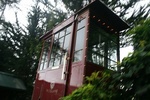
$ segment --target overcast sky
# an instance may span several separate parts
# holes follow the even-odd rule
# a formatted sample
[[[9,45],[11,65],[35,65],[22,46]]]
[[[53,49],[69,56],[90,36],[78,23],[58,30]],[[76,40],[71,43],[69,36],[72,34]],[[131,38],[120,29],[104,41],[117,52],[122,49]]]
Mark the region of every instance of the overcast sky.
[[[22,26],[25,25],[26,27],[27,23],[27,15],[30,10],[31,10],[31,6],[34,5],[33,1],[31,0],[21,0],[21,1],[18,6],[20,8],[19,10],[15,8],[11,8],[7,7],[5,12],[4,14],[6,21],[9,21],[13,23],[15,22],[15,13],[16,11],[19,19],[19,21]],[[120,51],[120,53],[121,59],[126,56],[128,55],[128,53],[133,51],[133,49],[130,45],[130,47],[122,48]],[[135,8],[139,8],[141,6],[139,5],[144,5],[150,3],[150,0],[141,0],[141,2],[135,6]],[[50,0],[52,4],[54,4],[54,0]],[[58,6],[59,7],[63,6],[62,5],[62,4]]]
[[[6,21],[10,21],[10,22],[14,23],[16,19],[15,18],[15,13],[16,11],[20,22],[20,24],[27,25],[27,15],[30,10],[31,12],[31,6],[34,6],[34,2],[32,2],[36,0],[21,0],[21,2],[16,6],[20,9],[14,8],[12,8],[7,6],[7,7],[4,14],[5,18]],[[59,7],[63,8],[63,7],[62,3],[61,5],[60,2],[57,3],[60,5],[56,6],[58,7],[61,8]],[[55,5],[54,0],[50,0],[51,4],[54,5]]]
[[[27,13],[31,10],[31,6],[34,5],[33,1],[31,0],[21,0],[21,1],[18,6],[20,9],[21,10],[19,10],[15,8],[11,8],[7,7],[5,13],[4,13],[6,20],[11,22],[15,22],[15,12],[19,13],[18,14],[18,16],[20,23],[26,25],[27,23]],[[150,0],[141,0],[141,2],[137,5],[134,7],[137,8],[141,5],[144,5],[149,3],[150,1]],[[54,0],[50,0],[53,5],[54,5]],[[62,5],[58,6],[61,7],[62,7]]]

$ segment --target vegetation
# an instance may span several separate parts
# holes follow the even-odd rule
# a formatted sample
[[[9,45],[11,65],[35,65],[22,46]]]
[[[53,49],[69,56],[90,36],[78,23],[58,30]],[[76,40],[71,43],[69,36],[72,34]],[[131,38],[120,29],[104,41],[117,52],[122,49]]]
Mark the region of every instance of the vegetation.
[[[115,78],[121,80],[121,86],[123,86],[122,89],[124,91],[123,93],[123,97],[129,99],[133,98],[137,100],[143,100],[141,99],[148,100],[150,97],[149,93],[150,91],[150,66],[149,62],[150,54],[150,44],[149,46],[150,40],[148,39],[150,32],[150,27],[149,29],[150,23],[150,19],[146,19],[148,20],[141,21],[141,23],[139,24],[129,32],[133,37],[132,39],[133,41],[134,50],[133,54],[131,54],[127,57],[123,59],[123,61],[120,66],[122,69],[121,75]]]
[[[105,70],[103,72],[99,72],[95,73],[95,72],[89,77],[86,78],[88,82],[89,83],[85,84],[76,90],[70,95],[63,98],[61,99],[64,100],[149,100],[150,96],[149,94],[150,90],[150,66],[149,62],[150,54],[150,43],[149,45],[150,40],[148,39],[150,30],[149,25],[150,27],[150,19],[146,19],[148,20],[143,21],[132,30],[128,33],[131,34],[132,34],[134,47],[135,48],[134,52],[127,57],[123,59],[122,63],[119,64],[119,68],[120,66],[122,70],[119,72],[112,72]],[[98,74],[100,73],[100,77]]]
[[[86,79],[87,83],[80,87],[71,94],[71,95],[61,98],[63,100],[110,100],[115,99],[116,95],[117,95],[115,91],[117,91],[111,87],[110,86],[109,82],[110,82],[112,77],[111,76],[111,72],[108,70],[106,70],[102,72],[97,72],[91,73],[93,74],[89,77],[86,77]]]
[[[0,61],[0,71],[1,71],[14,74],[22,78],[27,88],[27,91],[18,95],[16,94],[12,99],[17,100],[15,99],[27,100],[31,100],[32,93],[33,89],[33,83],[35,78],[36,72],[38,65],[38,61],[40,56],[41,46],[42,42],[40,41],[39,43],[39,39],[42,34],[48,29],[53,27],[57,21],[58,22],[59,22],[63,20],[65,16],[65,12],[64,14],[60,14],[63,12],[61,10],[51,11],[41,10],[40,6],[38,5],[42,2],[37,2],[36,1],[35,6],[33,6],[31,10],[28,14],[28,25],[25,27],[21,26],[16,13],[16,23],[12,23],[8,22],[3,19],[0,20],[1,25],[0,26],[0,56],[1,54]],[[59,19],[58,20],[58,15],[61,18]],[[47,7],[48,7],[52,5],[47,5]],[[46,19],[48,20],[44,20],[44,18]]]
[[[22,77],[27,87],[27,92],[21,95],[15,95],[14,98],[25,100],[31,100],[32,91],[33,87],[33,82],[36,74],[36,70],[38,65],[38,60],[40,55],[41,47],[41,42],[39,42],[39,37],[46,31],[65,19],[71,12],[75,12],[92,0],[61,0],[66,5],[66,9],[68,10],[67,14],[60,9],[56,8],[57,2],[59,0],[55,0],[55,6],[51,4],[48,0],[34,0],[35,4],[32,8],[28,14],[28,19],[27,17],[29,23],[25,27],[21,26],[16,13],[16,23],[7,22],[5,19],[4,12],[7,6],[15,7],[13,4],[18,5],[16,4],[22,0],[0,0],[0,70],[4,72],[12,73],[18,76]],[[79,89],[85,99],[87,95],[90,100],[91,96],[83,93],[87,93],[96,93],[96,96],[103,99],[111,99],[117,96],[118,92],[115,90],[122,91],[118,94],[122,94],[125,98],[126,96],[138,98],[142,98],[143,96],[148,99],[149,83],[149,77],[147,77],[149,74],[149,53],[149,34],[148,36],[149,31],[148,26],[150,21],[146,20],[139,24],[135,29],[131,31],[133,38],[133,43],[135,48],[135,52],[128,57],[124,59],[120,66],[123,70],[119,73],[114,74],[113,81],[111,76],[106,72],[103,73],[101,72],[93,74],[91,77],[87,78],[88,84],[80,88]],[[144,19],[149,15],[149,10],[145,10],[149,7],[147,6],[143,7],[138,11],[134,11],[129,18],[123,17],[128,13],[128,9],[132,8],[139,0],[130,0],[126,3],[123,3],[119,0],[103,0],[104,3],[109,6],[113,10],[121,17],[129,22],[132,28],[136,24],[140,22],[140,20]],[[104,81],[104,86],[98,82],[99,83],[95,83],[99,80],[103,83]],[[114,87],[113,86],[119,89],[114,90],[108,87]],[[102,74],[103,78],[101,77],[95,77],[99,75],[97,74]],[[108,80],[106,79],[110,78],[109,84],[104,80]],[[82,95],[76,92],[72,93],[74,94]],[[122,89],[117,87],[124,86]],[[106,91],[105,88],[106,88],[111,91]],[[118,7],[121,9],[117,12]],[[43,8],[39,7],[43,4]],[[128,92],[124,91],[128,88]],[[131,93],[132,95],[128,95],[127,93]],[[137,32],[139,34],[133,34]],[[138,85],[134,83],[140,84]],[[108,85],[113,85],[109,86]]]

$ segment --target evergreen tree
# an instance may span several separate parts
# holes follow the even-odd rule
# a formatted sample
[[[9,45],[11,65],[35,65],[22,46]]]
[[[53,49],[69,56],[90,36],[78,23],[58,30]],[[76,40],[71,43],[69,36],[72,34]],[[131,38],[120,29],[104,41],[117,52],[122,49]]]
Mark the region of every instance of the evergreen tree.
[[[35,78],[36,72],[38,66],[38,62],[40,55],[42,41],[39,42],[39,40],[40,36],[48,30],[56,25],[56,23],[63,21],[66,17],[66,14],[61,10],[57,8],[53,9],[53,5],[46,3],[42,2],[38,0],[32,8],[32,9],[28,14],[28,24],[26,28],[22,28],[20,25],[16,13],[16,23],[13,24],[4,20],[0,20],[1,23],[0,28],[0,69],[1,71],[11,73],[21,77],[26,84],[27,90],[24,94],[23,92],[21,96],[16,94],[13,99],[18,98],[16,99],[27,100],[31,100],[32,93],[33,89],[33,83]],[[45,7],[41,8],[40,4],[43,4],[44,6]],[[51,8],[50,10],[48,9]]]

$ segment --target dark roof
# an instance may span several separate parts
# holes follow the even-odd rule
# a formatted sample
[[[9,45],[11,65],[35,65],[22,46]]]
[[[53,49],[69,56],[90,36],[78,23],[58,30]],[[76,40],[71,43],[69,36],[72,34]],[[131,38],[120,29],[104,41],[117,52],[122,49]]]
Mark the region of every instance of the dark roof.
[[[107,22],[116,29],[118,30],[116,31],[121,31],[125,29],[129,28],[128,24],[125,22],[117,15],[109,8],[101,1],[100,0],[96,0],[89,5],[91,9],[92,10],[98,14],[104,21],[105,19],[106,24]]]
[[[3,88],[11,89],[20,90],[26,90],[26,88],[22,80],[17,77],[14,75],[3,72],[0,72],[0,87]]]
[[[111,24],[111,26],[113,26],[117,31],[121,31],[126,29],[129,28],[129,25],[124,21],[117,15],[108,7],[100,0],[94,0],[89,4],[87,5],[83,8],[79,10],[76,14],[77,14],[87,9],[88,8],[90,8],[90,12],[93,12],[97,14],[98,16],[99,17],[107,23]]]
[[[128,24],[125,22],[117,15],[109,8],[100,0],[93,0],[93,1],[78,11],[72,16],[74,16],[79,15],[77,14],[81,13],[89,8],[91,12],[93,12],[97,13],[98,16],[105,21],[105,22],[110,24],[110,26],[114,26],[112,27],[118,31],[118,32],[126,29],[129,28]],[[44,37],[46,35],[53,31],[54,28],[60,25],[62,25],[60,24],[64,22],[64,21],[60,23],[54,27],[48,32],[40,37],[40,39]],[[66,18],[65,22],[67,20]]]

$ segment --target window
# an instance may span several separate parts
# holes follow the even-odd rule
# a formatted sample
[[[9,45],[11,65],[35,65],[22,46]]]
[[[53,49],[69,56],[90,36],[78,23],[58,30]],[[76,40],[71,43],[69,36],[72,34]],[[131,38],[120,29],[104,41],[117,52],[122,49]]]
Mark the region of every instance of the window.
[[[49,38],[49,39],[45,41],[43,49],[43,51],[40,64],[40,70],[46,69],[47,68],[48,60],[48,56],[50,45],[52,41],[51,42],[51,38]]]
[[[49,67],[53,67],[58,66],[63,64],[63,59],[66,52],[68,52],[69,46],[71,35],[72,26],[70,26],[62,30],[54,35],[54,40],[51,52],[50,58]]]
[[[85,30],[85,25],[86,19],[85,18],[83,19],[82,20],[78,22],[78,25],[76,35],[76,41],[75,45],[74,58],[74,62],[79,61],[83,60],[82,59],[83,51],[84,44]]]
[[[113,34],[110,34],[106,32],[99,27],[93,23],[91,23],[89,36],[88,43],[87,61],[91,62],[98,65],[108,67],[110,69],[112,69],[116,67],[117,57],[117,36]]]

